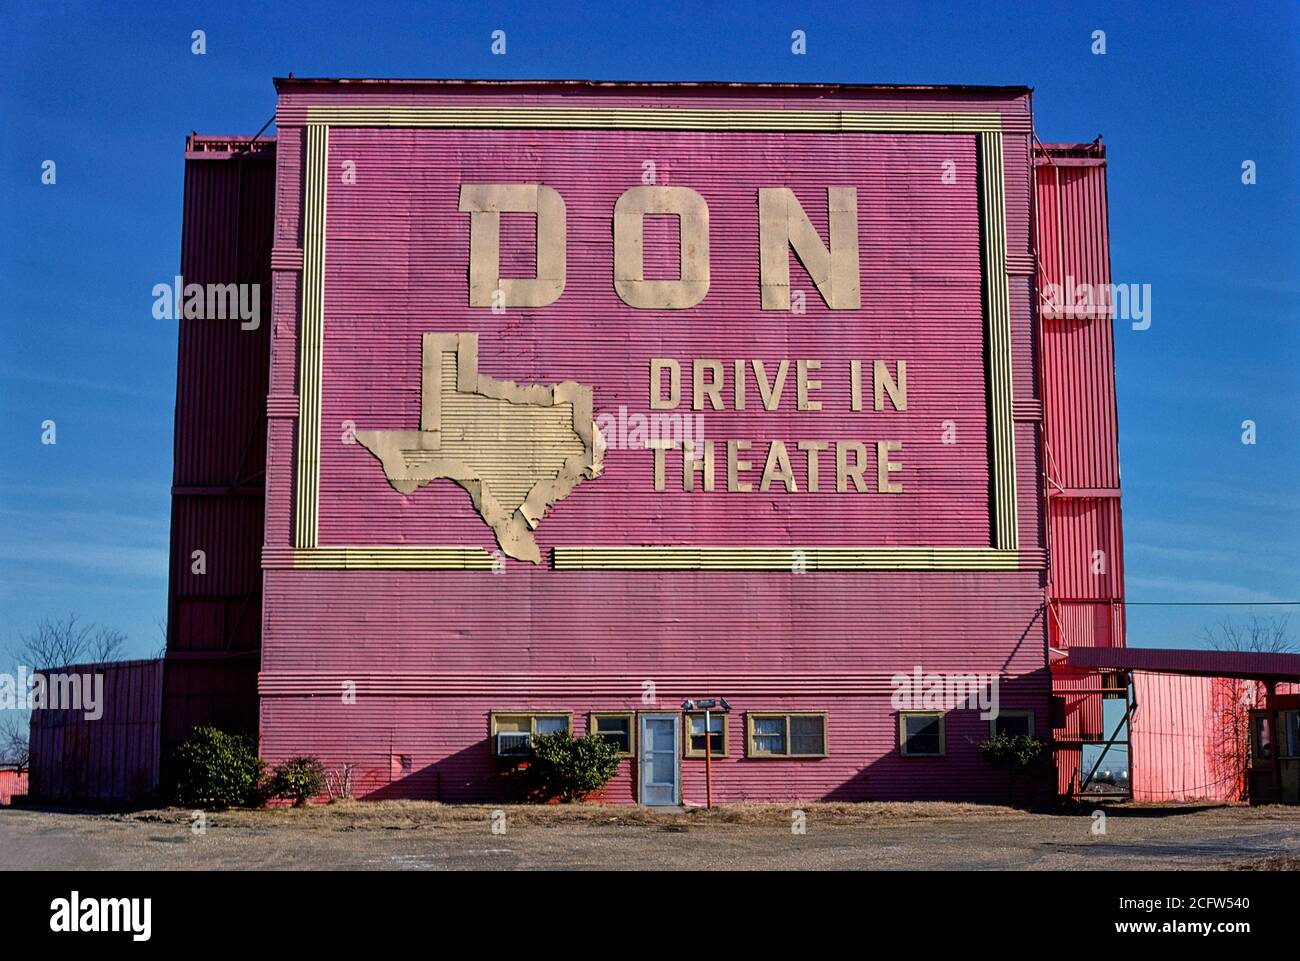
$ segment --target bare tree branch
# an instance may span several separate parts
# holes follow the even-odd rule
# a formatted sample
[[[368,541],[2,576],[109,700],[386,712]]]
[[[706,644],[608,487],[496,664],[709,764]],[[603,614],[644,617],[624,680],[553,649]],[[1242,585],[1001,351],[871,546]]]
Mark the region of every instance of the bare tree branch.
[[[1230,618],[1225,618],[1216,625],[1203,631],[1203,640],[1212,648],[1225,651],[1271,653],[1295,653],[1300,647],[1289,635],[1289,619],[1286,615],[1262,618],[1252,613],[1244,623]]]
[[[155,623],[159,633],[159,645],[155,650],[154,656],[156,659],[165,657],[168,645],[168,622],[166,618],[157,618]]]
[[[105,662],[123,659],[122,652],[127,639],[125,634],[115,628],[105,627],[99,627],[95,633],[90,648],[94,662]]]
[[[122,632],[110,627],[81,622],[78,616],[70,613],[61,619],[43,619],[33,632],[21,635],[11,652],[16,661],[35,670],[49,670],[81,663],[121,660],[127,637]]]
[[[30,758],[29,754],[30,712],[7,712],[0,722],[0,764],[16,766],[20,772],[28,769]]]

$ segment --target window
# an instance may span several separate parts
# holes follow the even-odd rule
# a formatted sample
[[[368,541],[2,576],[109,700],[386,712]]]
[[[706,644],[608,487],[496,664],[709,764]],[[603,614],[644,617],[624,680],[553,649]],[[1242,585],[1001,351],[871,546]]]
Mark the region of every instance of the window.
[[[997,716],[990,720],[990,728],[992,736],[1003,735],[1034,737],[1034,713],[1030,711],[1013,710],[1011,711],[1000,711]]]
[[[908,757],[936,757],[944,755],[944,715],[939,712],[899,712],[900,747],[902,755]]]
[[[568,713],[554,712],[542,712],[540,713],[491,713],[490,718],[490,734],[493,753],[498,754],[497,734],[528,734],[534,738],[559,731],[570,731],[570,717]],[[523,750],[515,753],[525,753]]]
[[[1285,732],[1284,741],[1280,746],[1282,750],[1281,757],[1300,757],[1300,710],[1289,710],[1280,712],[1280,728]]]
[[[826,744],[826,714],[816,713],[765,714],[749,713],[747,717],[748,723],[748,753],[750,757],[823,757],[827,755]]]
[[[1265,712],[1253,713],[1253,738],[1254,757],[1255,761],[1271,760],[1273,756],[1273,739],[1271,717]]]
[[[601,736],[616,747],[621,755],[629,756],[633,753],[634,733],[634,714],[628,713],[592,713],[589,719],[588,732]]]
[[[686,746],[685,756],[689,758],[696,757],[701,758],[705,757],[705,713],[686,714],[689,735],[686,739]],[[713,757],[727,757],[727,735],[726,714],[713,712],[709,716],[711,753]]]

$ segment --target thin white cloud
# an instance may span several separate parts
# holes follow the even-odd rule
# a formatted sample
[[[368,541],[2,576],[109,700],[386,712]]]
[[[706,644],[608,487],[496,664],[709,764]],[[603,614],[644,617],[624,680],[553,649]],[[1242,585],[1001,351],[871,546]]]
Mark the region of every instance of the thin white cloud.
[[[41,384],[54,387],[64,387],[76,390],[89,390],[157,401],[166,399],[169,395],[163,390],[144,390],[117,382],[44,374],[5,365],[0,367],[0,380],[5,380]]]
[[[36,542],[0,544],[0,561],[8,561],[24,564],[47,564],[98,571],[124,577],[156,578],[165,580],[168,572],[168,550],[164,547],[156,548],[119,544],[109,544],[67,541],[41,541]]]
[[[1126,574],[1125,580],[1127,599],[1137,601],[1149,600],[1170,601],[1217,601],[1261,603],[1298,600],[1296,597],[1282,597],[1272,593],[1225,581],[1171,577],[1132,576]]]

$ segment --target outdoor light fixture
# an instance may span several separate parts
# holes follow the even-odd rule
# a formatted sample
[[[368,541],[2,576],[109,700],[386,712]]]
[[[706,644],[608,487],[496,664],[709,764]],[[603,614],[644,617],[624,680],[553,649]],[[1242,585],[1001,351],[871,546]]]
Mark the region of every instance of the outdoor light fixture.
[[[706,711],[715,710],[725,713],[730,711],[730,706],[725,698],[710,698],[708,699],[695,699],[682,701],[682,709],[685,711],[698,711],[702,710]]]
[[[711,714],[715,712],[726,714],[731,710],[726,698],[713,698],[689,699],[682,701],[682,711],[687,712],[705,712],[705,750],[706,772],[706,809],[711,809],[712,805],[711,788]],[[686,734],[689,743],[690,732],[688,720]]]

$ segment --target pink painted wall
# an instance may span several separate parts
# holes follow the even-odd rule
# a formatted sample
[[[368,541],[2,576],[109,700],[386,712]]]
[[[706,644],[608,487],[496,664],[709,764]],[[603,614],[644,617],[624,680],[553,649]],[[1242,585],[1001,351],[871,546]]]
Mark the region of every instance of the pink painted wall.
[[[1130,726],[1130,751],[1134,799],[1149,801],[1190,800],[1240,801],[1244,799],[1244,761],[1249,749],[1248,710],[1256,702],[1257,684],[1225,678],[1157,674],[1135,670],[1133,674],[1134,692],[1138,707]]]
[[[974,137],[801,134],[778,138],[756,134],[569,131],[401,132],[343,129],[331,134],[332,169],[347,157],[363,172],[356,187],[331,187],[327,265],[321,507],[321,543],[469,543],[494,548],[489,532],[453,484],[434,484],[407,498],[376,478],[377,461],[364,446],[338,442],[346,419],[361,428],[416,429],[419,424],[422,331],[475,329],[479,334],[479,371],[499,378],[594,384],[596,412],[649,412],[647,376],[649,357],[666,355],[682,362],[683,409],[691,410],[691,358],[719,358],[725,363],[728,409],[733,358],[761,358],[770,376],[781,359],[818,358],[822,411],[795,411],[795,372],[791,368],[778,412],[764,412],[753,373],[748,373],[747,410],[703,411],[704,438],[753,440],[760,462],[772,437],[786,441],[802,488],[803,456],[793,448],[796,439],[901,440],[905,497],[836,494],[833,453],[823,455],[821,492],[764,496],[727,493],[722,459],[715,493],[682,492],[679,457],[669,454],[666,491],[653,491],[651,455],[644,449],[608,451],[604,477],[581,485],[539,528],[539,545],[630,544],[989,544],[988,475]],[[496,313],[464,305],[469,218],[457,209],[460,183],[543,182],[562,193],[568,208],[569,275],[565,293],[552,307]],[[621,192],[638,184],[645,157],[661,166],[660,183],[691,186],[708,202],[712,240],[710,293],[696,308],[679,312],[640,310],[624,305],[613,289],[611,214]],[[826,186],[857,186],[864,308],[853,313],[830,311],[798,269],[791,282],[808,293],[805,316],[760,311],[757,190],[788,169],[784,182],[801,198],[821,236],[826,237]],[[849,412],[849,360],[877,358],[907,360],[909,411]],[[504,269],[524,276],[533,271],[530,218],[504,217]],[[673,235],[646,240],[651,276],[676,275],[676,218],[657,218]],[[940,443],[945,418],[958,424],[958,444]],[[957,163],[957,184],[939,183],[946,158]]]
[[[11,804],[15,795],[26,795],[28,791],[28,771],[21,772],[14,770],[0,770],[0,806],[7,806]]]
[[[905,494],[682,494],[670,462],[668,491],[652,493],[648,452],[611,451],[603,478],[582,485],[547,516],[537,533],[541,546],[624,543],[797,546],[801,543],[987,545],[989,525],[974,136],[943,136],[334,129],[330,136],[320,543],[495,544],[460,489],[441,481],[405,498],[392,491],[370,453],[342,442],[342,421],[388,429],[416,427],[419,401],[419,335],[427,330],[478,331],[482,372],[522,382],[574,379],[595,386],[596,410],[645,410],[649,356],[823,360],[822,413],[705,413],[706,438],[903,439]],[[1006,788],[980,765],[975,748],[988,723],[954,712],[944,761],[900,759],[888,677],[911,670],[1000,672],[1004,707],[1033,708],[1040,733],[1049,725],[1037,368],[1032,332],[1028,99],[1022,92],[818,91],[407,85],[318,85],[294,81],[279,86],[276,250],[301,246],[303,127],[307,104],[348,103],[726,106],[737,109],[993,110],[1003,112],[1022,570],[1003,573],[806,574],[562,572],[511,562],[505,572],[294,571],[290,566],[294,457],[298,276],[291,268],[275,272],[268,463],[261,701],[263,753],[272,760],[307,751],[381,772],[370,783],[376,792],[453,799],[490,796],[495,789],[487,736],[489,710],[572,709],[580,733],[590,709],[641,708],[642,681],[656,681],[660,708],[672,709],[684,696],[726,695],[735,708],[732,757],[718,767],[719,797],[971,797],[1002,800]],[[560,189],[568,204],[568,288],[554,306],[495,315],[466,305],[468,217],[455,209],[460,182],[540,181]],[[638,312],[621,304],[611,282],[611,217],[618,193],[639,183],[644,159],[655,159],[661,183],[691,186],[710,203],[713,283],[706,301],[688,312]],[[863,309],[828,312],[796,260],[791,284],[809,292],[804,316],[759,310],[756,186],[791,185],[824,237],[827,185],[858,187]],[[748,761],[743,751],[743,713],[776,706],[830,711],[831,757],[820,761]],[[848,415],[844,368],[849,356],[908,359],[910,411]],[[386,781],[392,754],[411,755],[416,775],[392,787]],[[519,275],[530,270],[528,235],[502,251]],[[687,760],[686,800],[699,800],[702,763]],[[945,419],[958,422],[958,445],[938,443]],[[358,682],[358,704],[341,704],[341,681]],[[357,184],[340,184],[344,159],[356,161]],[[956,163],[956,183],[943,184],[944,160]],[[616,784],[609,794],[626,801],[630,787]]]

